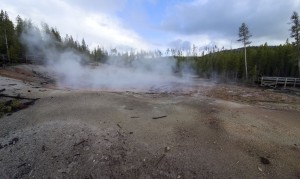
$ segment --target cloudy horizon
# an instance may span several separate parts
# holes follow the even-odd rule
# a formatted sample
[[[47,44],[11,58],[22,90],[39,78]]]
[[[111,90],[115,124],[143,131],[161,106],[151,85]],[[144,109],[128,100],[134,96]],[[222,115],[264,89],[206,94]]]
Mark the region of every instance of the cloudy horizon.
[[[27,0],[3,0],[1,8],[6,11],[13,22],[18,14],[24,19],[31,19],[34,24],[38,25],[43,22],[57,28],[63,37],[67,34],[72,36],[80,42],[83,37],[91,49],[98,45],[108,48],[135,49],[147,49],[184,48],[190,47],[194,44],[199,47],[214,45],[228,49],[231,48],[237,48],[242,45],[237,42],[238,36],[238,29],[243,21],[247,24],[252,35],[252,45],[260,45],[266,42],[271,45],[276,45],[283,44],[289,36],[289,20],[293,12],[300,8],[300,0],[260,0],[256,1],[246,0],[234,1],[236,0],[172,0],[168,1],[152,0],[121,0],[99,1],[93,0],[89,1],[71,0],[43,0],[39,1]]]

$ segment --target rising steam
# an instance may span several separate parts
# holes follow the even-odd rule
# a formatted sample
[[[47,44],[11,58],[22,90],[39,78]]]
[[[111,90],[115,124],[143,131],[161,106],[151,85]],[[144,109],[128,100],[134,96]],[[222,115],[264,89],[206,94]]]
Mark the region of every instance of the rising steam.
[[[44,56],[44,64],[53,78],[55,79],[58,86],[64,88],[64,87],[78,89],[86,88],[89,89],[115,90],[138,91],[147,91],[151,90],[162,91],[170,91],[179,84],[191,82],[187,78],[183,78],[181,74],[175,73],[176,65],[176,60],[170,57],[154,58],[132,59],[128,61],[120,57],[111,57],[104,63],[90,65],[88,58],[81,54],[70,49],[66,49],[62,50],[58,48],[55,41],[46,34],[36,35],[36,29],[29,28],[24,31],[21,38],[23,42],[26,46],[29,53],[36,53],[38,52]],[[190,71],[185,68],[185,72]]]

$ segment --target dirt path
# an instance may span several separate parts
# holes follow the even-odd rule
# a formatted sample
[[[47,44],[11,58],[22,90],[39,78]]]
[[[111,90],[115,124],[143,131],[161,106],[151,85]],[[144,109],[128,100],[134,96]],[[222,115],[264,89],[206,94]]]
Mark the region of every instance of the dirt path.
[[[224,100],[220,97],[210,96],[208,92],[187,94],[154,94],[123,92],[118,93],[89,91],[74,91],[46,89],[48,91],[39,91],[29,85],[30,93],[23,91],[22,96],[32,96],[40,98],[34,105],[4,117],[0,118],[0,178],[146,178],[300,178],[300,126],[299,97],[289,96],[282,94],[280,105],[260,102],[255,103],[233,99]],[[6,86],[6,93],[13,91],[12,86]],[[214,86],[215,90],[225,86]],[[250,90],[243,87],[237,89]],[[284,106],[293,106],[288,109]],[[257,95],[261,89],[257,89]]]

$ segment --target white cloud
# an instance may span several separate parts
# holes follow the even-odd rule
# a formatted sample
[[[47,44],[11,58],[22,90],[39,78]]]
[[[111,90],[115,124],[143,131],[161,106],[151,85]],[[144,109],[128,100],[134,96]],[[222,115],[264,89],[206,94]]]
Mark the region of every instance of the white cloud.
[[[79,41],[84,37],[87,43],[91,48],[98,44],[108,49],[116,47],[126,49],[134,48],[139,49],[151,49],[160,48],[164,49],[173,44],[171,42],[182,42],[203,46],[210,44],[214,44],[228,48],[232,47],[235,48],[241,46],[237,42],[238,28],[243,21],[248,25],[252,36],[253,45],[259,45],[264,43],[273,44],[284,43],[289,36],[289,19],[293,11],[300,9],[300,0],[228,0],[188,0],[182,1],[178,0],[170,1],[146,0],[91,0],[87,1],[75,0],[2,0],[1,4],[1,8],[8,11],[10,17],[14,18],[19,14],[22,18],[31,18],[36,25],[42,21],[47,23],[51,26],[55,26],[60,31],[62,35],[67,34],[71,35]]]
[[[110,3],[97,3],[97,5],[101,5],[100,12],[94,10],[90,10],[91,6],[85,7],[78,2],[72,3],[71,1],[49,0],[47,1],[43,0],[39,1],[29,0],[18,1],[12,0],[5,0],[1,7],[8,11],[9,15],[15,18],[18,14],[23,18],[31,18],[35,24],[39,25],[41,21],[47,23],[51,26],[57,27],[57,28],[61,33],[61,35],[68,34],[79,41],[80,41],[83,37],[89,46],[94,46],[98,44],[107,48],[116,47],[124,47],[142,49],[150,48],[150,45],[145,42],[134,30],[127,29],[123,26],[122,21],[111,13],[110,12],[118,10],[119,5],[116,0],[115,0]],[[103,13],[101,9],[105,9],[105,4],[110,10]]]

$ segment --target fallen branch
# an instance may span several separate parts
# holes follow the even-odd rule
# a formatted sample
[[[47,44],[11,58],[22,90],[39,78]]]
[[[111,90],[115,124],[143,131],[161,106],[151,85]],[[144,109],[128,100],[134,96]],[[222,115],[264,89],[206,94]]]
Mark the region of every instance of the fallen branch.
[[[37,100],[41,98],[30,98],[22,97],[18,95],[19,96],[13,96],[4,94],[0,94],[0,97],[5,97],[17,99],[24,100],[32,100],[36,101]]]
[[[135,116],[131,116],[131,118],[139,118],[141,117]]]
[[[18,166],[16,167],[19,168],[26,165],[26,163],[23,163]]]
[[[165,115],[163,116],[152,117],[152,119],[158,119],[168,117]]]
[[[164,154],[161,156],[160,157],[157,162],[155,166],[159,166],[158,165],[166,155]]]
[[[119,125],[121,124],[117,124],[117,126],[121,129],[123,128]]]
[[[78,143],[76,143],[73,145],[74,147],[79,145],[87,141],[84,139]]]

